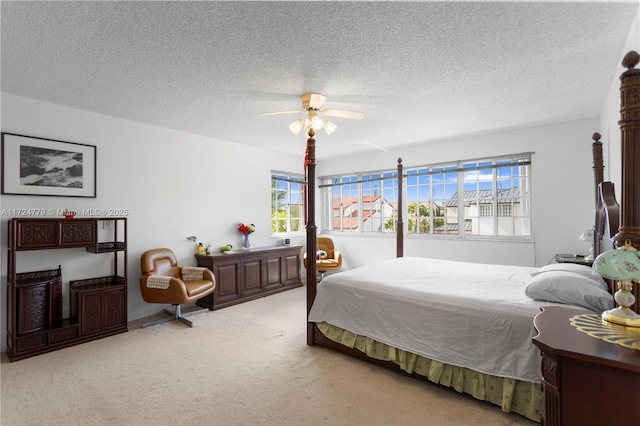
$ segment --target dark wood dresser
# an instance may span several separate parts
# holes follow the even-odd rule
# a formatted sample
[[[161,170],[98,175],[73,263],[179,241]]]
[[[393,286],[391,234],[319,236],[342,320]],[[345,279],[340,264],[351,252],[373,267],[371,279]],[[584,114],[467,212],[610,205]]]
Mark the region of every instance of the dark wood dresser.
[[[570,320],[573,316],[593,312],[553,306],[545,307],[534,320],[534,325],[539,334],[533,338],[533,343],[541,349],[544,399],[544,406],[542,420],[543,425],[578,425],[582,426],[595,425],[640,425],[640,350],[628,348],[593,337],[580,331],[570,324]]]
[[[218,309],[290,289],[302,286],[300,271],[302,246],[272,246],[233,251],[208,255],[195,255],[198,266],[212,270],[216,278],[217,284],[214,293],[198,300],[197,304],[212,310]]]

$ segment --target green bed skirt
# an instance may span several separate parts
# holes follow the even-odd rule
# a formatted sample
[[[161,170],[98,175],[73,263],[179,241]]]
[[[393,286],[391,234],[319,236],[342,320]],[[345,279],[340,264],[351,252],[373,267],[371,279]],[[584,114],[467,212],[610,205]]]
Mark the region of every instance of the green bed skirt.
[[[466,368],[458,367],[436,361],[402,350],[387,345],[366,337],[355,334],[341,328],[323,322],[316,325],[327,338],[333,341],[365,353],[368,357],[397,364],[400,368],[410,374],[415,373],[427,378],[432,382],[452,388],[461,393],[466,393],[477,399],[486,401],[499,406],[505,412],[515,412],[537,422],[541,422],[541,411],[543,396],[540,383],[533,383],[489,375]]]

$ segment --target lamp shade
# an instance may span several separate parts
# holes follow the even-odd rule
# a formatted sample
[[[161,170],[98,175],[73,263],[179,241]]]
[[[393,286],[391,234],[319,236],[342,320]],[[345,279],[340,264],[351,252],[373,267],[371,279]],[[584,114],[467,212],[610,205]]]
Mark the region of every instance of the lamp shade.
[[[327,120],[325,120],[324,125],[323,127],[327,134],[330,135],[334,132],[337,127],[337,125]]]
[[[310,126],[315,130],[317,130],[321,129],[324,125],[324,121],[319,117],[315,111],[310,111],[308,115],[308,118],[310,122]]]
[[[582,241],[593,241],[594,237],[594,230],[591,228],[586,230],[579,236],[579,240]]]
[[[289,125],[289,127],[290,131],[296,135],[300,132],[304,125],[304,120],[302,119],[298,119]]]
[[[606,278],[617,280],[628,280],[640,282],[640,253],[627,242],[625,246],[602,253],[594,260],[593,268],[597,273]]]

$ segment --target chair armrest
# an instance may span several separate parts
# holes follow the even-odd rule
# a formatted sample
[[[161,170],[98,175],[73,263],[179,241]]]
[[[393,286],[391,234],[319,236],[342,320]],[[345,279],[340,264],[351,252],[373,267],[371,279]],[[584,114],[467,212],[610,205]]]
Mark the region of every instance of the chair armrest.
[[[203,273],[203,280],[206,280],[211,281],[215,283],[216,281],[215,276],[211,270],[207,269],[205,269],[205,271]]]
[[[339,266],[343,265],[342,264],[342,256],[340,251],[336,250],[334,250],[334,255],[333,259],[337,261]]]
[[[154,277],[155,276],[142,276],[140,279],[140,286],[142,295],[144,300],[149,303],[179,304],[184,302],[188,297],[186,286],[182,280],[172,277],[166,282],[167,288],[159,288],[149,287],[149,278]]]
[[[215,279],[212,271],[206,268],[202,267],[180,267],[180,274],[183,281],[192,280],[202,280],[215,281]]]

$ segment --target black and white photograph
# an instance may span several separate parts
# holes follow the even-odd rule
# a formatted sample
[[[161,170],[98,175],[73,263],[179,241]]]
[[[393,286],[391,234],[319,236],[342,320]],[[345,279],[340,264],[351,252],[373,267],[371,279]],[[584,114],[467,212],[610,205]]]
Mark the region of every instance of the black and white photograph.
[[[96,197],[96,147],[84,144],[47,139],[8,133],[2,133],[2,194],[39,195],[82,197]]]

